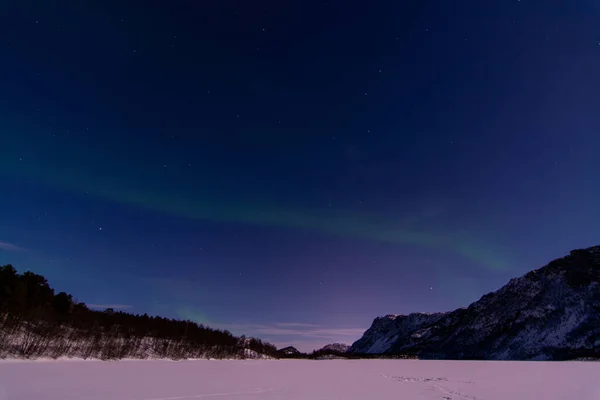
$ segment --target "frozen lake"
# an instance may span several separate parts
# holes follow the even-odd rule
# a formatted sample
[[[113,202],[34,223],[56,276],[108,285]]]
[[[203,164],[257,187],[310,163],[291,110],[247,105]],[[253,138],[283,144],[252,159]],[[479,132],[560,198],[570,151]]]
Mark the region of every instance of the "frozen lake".
[[[272,399],[309,400],[327,399],[414,400],[538,400],[600,400],[600,362],[496,362],[389,360],[338,360],[318,361],[296,360],[249,361],[229,360],[218,361],[206,360],[173,362],[129,360],[114,362],[72,360],[60,361],[0,361],[0,400],[134,400],[245,399],[268,400]]]

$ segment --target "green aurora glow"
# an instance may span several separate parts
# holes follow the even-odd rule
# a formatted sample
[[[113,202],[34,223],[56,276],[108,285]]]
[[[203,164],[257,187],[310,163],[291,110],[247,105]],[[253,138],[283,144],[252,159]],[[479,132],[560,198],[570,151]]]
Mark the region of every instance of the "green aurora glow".
[[[409,216],[399,221],[391,221],[378,215],[348,210],[311,210],[284,207],[267,199],[257,197],[255,193],[243,193],[237,196],[221,192],[216,188],[207,189],[210,185],[199,184],[192,188],[176,182],[165,188],[164,183],[154,179],[147,167],[150,156],[136,155],[136,163],[127,162],[128,154],[124,147],[115,142],[110,147],[98,148],[84,142],[73,143],[59,152],[52,152],[48,143],[38,143],[33,150],[31,145],[25,146],[24,134],[17,143],[5,143],[5,156],[0,158],[0,172],[21,179],[29,180],[121,203],[128,204],[192,219],[240,223],[254,225],[303,229],[326,234],[359,238],[383,242],[417,246],[454,252],[488,269],[500,271],[509,269],[510,264],[502,250],[475,238],[473,234],[430,226],[426,229],[407,222],[414,219]],[[15,158],[14,154],[29,154],[29,159],[23,162]],[[210,173],[204,172],[208,179]]]

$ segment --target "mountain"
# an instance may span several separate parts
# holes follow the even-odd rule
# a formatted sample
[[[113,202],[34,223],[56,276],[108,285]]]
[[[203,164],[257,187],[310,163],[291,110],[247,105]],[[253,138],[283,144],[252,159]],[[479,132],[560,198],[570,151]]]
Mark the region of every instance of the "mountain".
[[[320,351],[325,352],[346,353],[350,347],[349,345],[341,343],[332,343],[334,344],[329,344],[320,349]]]
[[[389,315],[377,318],[363,336],[351,346],[349,352],[357,354],[402,354],[415,355],[420,358],[451,359],[542,360],[561,360],[587,357],[600,358],[600,245],[586,249],[570,251],[570,255],[553,261],[543,267],[511,280],[501,289],[485,295],[468,307],[449,312],[431,314],[415,313],[408,315]]]
[[[294,347],[293,346],[289,346],[284,348],[277,350],[278,355],[283,357],[298,356],[302,355],[302,353]]]

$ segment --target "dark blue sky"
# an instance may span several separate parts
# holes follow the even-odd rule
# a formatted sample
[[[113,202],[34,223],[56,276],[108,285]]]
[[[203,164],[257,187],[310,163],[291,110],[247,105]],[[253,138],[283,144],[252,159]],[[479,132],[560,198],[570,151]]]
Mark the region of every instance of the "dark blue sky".
[[[446,310],[466,305],[515,277],[573,249],[600,244],[600,4],[597,0],[431,1],[209,2],[175,1],[44,2],[23,0],[0,5],[0,262],[46,275],[52,285],[90,304],[123,306],[128,311],[184,318],[264,338],[279,345],[293,344],[304,350],[335,341],[353,342],[378,314]]]

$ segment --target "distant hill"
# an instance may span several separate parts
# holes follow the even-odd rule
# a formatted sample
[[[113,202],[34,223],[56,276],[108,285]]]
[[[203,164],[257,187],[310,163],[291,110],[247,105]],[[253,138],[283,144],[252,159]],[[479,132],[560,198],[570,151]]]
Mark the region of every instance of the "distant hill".
[[[89,309],[85,304],[74,301],[72,296],[64,292],[56,294],[44,277],[30,272],[19,274],[11,265],[0,267],[0,358],[70,357],[108,359],[133,358],[167,358],[174,359],[197,358],[260,358],[276,356],[276,347],[257,338],[235,337],[230,332],[217,330],[192,322],[145,315],[137,315],[111,310],[97,311]]]
[[[283,348],[276,351],[277,356],[283,358],[295,358],[304,357],[307,355],[294,348],[296,347],[291,346],[290,346]]]
[[[352,354],[401,354],[417,356],[421,358],[450,359],[546,360],[600,358],[600,245],[586,249],[571,251],[569,256],[552,261],[546,266],[509,281],[504,287],[486,295],[466,308],[444,313],[429,314],[391,315],[376,318],[363,337],[354,343],[349,350]]]
[[[341,353],[345,353],[349,350],[350,346],[346,344],[338,343],[332,343],[334,344],[329,344],[320,349],[320,351],[327,351]]]
[[[345,344],[337,343],[329,344],[318,350],[313,351],[309,356],[309,358],[314,359],[341,359],[350,358],[353,356],[347,353],[349,346]]]
[[[347,358],[346,356],[349,346],[344,344],[336,343],[334,344],[327,345],[320,349],[314,351],[309,354],[301,352],[294,347],[290,346],[280,349],[276,353],[277,358],[309,359],[320,359],[343,358]]]

